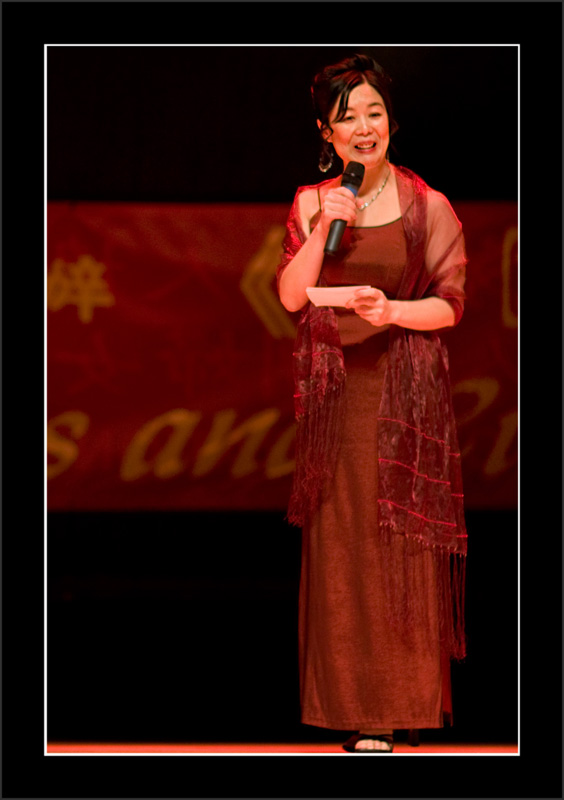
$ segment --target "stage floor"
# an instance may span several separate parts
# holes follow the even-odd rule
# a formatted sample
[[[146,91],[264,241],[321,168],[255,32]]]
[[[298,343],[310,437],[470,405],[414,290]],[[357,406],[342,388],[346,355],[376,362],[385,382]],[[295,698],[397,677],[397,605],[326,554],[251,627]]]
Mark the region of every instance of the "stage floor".
[[[340,744],[330,743],[222,743],[76,743],[52,742],[47,745],[47,755],[99,754],[150,755],[339,755],[345,756],[352,755],[342,750]],[[392,755],[468,755],[481,754],[504,755],[518,755],[518,744],[482,743],[422,743],[414,748],[403,742],[397,742]]]

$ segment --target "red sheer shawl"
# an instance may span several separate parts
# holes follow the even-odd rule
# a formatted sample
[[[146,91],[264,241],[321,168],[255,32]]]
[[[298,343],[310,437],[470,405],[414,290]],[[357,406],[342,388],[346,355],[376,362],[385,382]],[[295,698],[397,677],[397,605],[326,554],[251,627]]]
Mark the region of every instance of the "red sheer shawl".
[[[433,552],[437,567],[442,646],[452,658],[464,658],[465,650],[463,613],[467,535],[464,521],[461,465],[449,379],[448,354],[439,331],[423,332],[392,326],[389,330],[388,362],[378,417],[379,480],[378,485],[379,523],[382,536],[404,536],[405,551],[400,563],[390,564],[388,593],[393,618],[424,619],[425,605],[417,602],[420,572],[416,565],[422,548]],[[307,525],[330,485],[338,450],[346,370],[334,311],[330,308],[318,308],[308,303],[300,317],[294,355],[295,407],[297,425],[296,466],[288,513],[289,522],[301,526]],[[463,313],[466,257],[462,227],[447,199],[408,169],[394,166],[407,245],[407,261],[397,300],[414,300],[430,296],[439,296],[452,304],[457,325]],[[306,240],[299,216],[299,196],[307,187],[299,187],[289,216],[278,277]]]

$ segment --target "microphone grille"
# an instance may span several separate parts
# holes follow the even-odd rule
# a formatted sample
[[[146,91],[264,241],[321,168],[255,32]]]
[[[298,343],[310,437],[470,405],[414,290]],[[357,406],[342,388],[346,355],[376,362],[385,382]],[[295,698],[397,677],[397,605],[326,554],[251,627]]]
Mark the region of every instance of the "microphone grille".
[[[358,162],[351,161],[348,164],[343,174],[342,183],[351,183],[359,187],[361,185],[364,175],[365,169],[364,165]]]

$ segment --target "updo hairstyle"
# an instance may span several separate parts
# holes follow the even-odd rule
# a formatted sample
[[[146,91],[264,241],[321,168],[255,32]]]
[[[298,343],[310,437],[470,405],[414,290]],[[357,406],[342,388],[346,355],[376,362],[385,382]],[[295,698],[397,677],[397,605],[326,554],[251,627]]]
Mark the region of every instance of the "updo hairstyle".
[[[339,99],[337,122],[345,116],[351,91],[362,83],[368,83],[379,93],[384,101],[389,120],[389,132],[391,137],[397,130],[398,125],[394,118],[389,90],[391,80],[380,65],[369,55],[354,55],[335,64],[326,67],[317,74],[313,80],[311,88],[312,101],[316,117],[321,124],[320,129],[322,144],[319,167],[324,173],[332,166],[334,151],[332,146],[325,138],[327,131],[332,132],[329,122],[329,116],[335,104]]]

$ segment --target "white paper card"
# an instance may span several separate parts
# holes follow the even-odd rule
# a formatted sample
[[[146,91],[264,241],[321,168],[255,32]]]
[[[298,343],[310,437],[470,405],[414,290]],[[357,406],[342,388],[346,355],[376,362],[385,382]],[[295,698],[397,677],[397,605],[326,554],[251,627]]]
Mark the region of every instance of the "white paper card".
[[[359,285],[355,286],[319,287],[307,287],[306,292],[309,299],[316,306],[340,306],[345,307],[348,301],[353,298],[356,290],[371,288],[370,286],[364,286]]]

